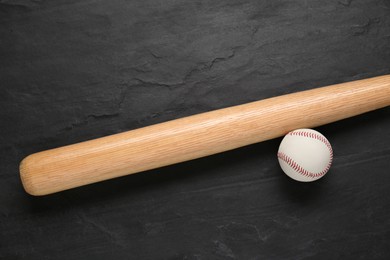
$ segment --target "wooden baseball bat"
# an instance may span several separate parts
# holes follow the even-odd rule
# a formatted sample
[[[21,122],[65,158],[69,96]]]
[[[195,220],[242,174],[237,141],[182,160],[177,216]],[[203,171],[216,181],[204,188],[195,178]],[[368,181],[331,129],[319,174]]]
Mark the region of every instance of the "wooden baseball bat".
[[[191,116],[109,136],[32,154],[24,159],[20,165],[20,175],[25,190],[32,195],[44,195],[61,191],[88,184],[194,159],[218,153],[281,136],[292,130],[299,128],[311,128],[388,106],[390,105],[390,75],[377,77],[323,87],[226,108]]]

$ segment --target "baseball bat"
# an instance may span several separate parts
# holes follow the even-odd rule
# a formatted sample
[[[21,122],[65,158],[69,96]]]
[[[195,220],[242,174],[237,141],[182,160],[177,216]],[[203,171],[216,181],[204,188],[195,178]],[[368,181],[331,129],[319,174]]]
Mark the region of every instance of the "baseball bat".
[[[45,195],[84,185],[156,168],[202,157],[282,136],[292,130],[299,128],[311,128],[343,119],[390,105],[390,75],[376,77],[333,85],[280,96],[191,116],[145,127],[138,129],[33,154],[26,157],[20,164],[20,174],[22,183],[26,192],[32,195]]]

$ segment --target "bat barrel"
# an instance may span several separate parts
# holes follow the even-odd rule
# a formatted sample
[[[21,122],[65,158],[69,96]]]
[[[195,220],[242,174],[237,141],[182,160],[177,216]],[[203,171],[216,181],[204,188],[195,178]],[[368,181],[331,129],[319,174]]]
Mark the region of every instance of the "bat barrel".
[[[20,175],[25,190],[32,195],[44,195],[61,191],[88,184],[156,168],[202,157],[218,153],[281,136],[292,130],[299,128],[311,128],[388,106],[390,105],[390,75],[344,83],[276,97],[237,106],[212,111],[101,138],[33,154],[25,158],[20,165]]]

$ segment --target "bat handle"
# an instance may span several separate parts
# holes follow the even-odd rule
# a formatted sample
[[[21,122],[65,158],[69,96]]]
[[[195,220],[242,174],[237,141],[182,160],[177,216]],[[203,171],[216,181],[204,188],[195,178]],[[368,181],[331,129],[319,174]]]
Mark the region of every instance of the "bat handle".
[[[44,195],[61,191],[88,184],[198,158],[281,136],[292,130],[299,128],[311,128],[353,116],[390,105],[390,75],[350,82],[314,89],[267,99],[242,105],[222,109],[187,117],[93,140],[41,152],[26,157],[20,164],[20,175],[25,190],[32,195]]]

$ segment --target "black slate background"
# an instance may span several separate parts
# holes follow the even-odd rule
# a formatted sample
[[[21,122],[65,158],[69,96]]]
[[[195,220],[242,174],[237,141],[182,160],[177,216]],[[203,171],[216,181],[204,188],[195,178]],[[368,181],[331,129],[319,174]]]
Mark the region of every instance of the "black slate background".
[[[31,153],[211,110],[320,86],[390,73],[390,4],[389,0],[229,1],[150,0],[146,1],[50,1],[0,0],[0,258],[9,259],[387,259],[390,255],[390,147],[390,108],[383,109],[318,128],[332,143],[335,154],[334,164],[327,176],[317,182],[306,184],[294,182],[284,175],[277,164],[276,153],[281,139],[272,140],[221,154],[43,197],[33,197],[24,193],[18,175],[18,164],[23,157]]]

